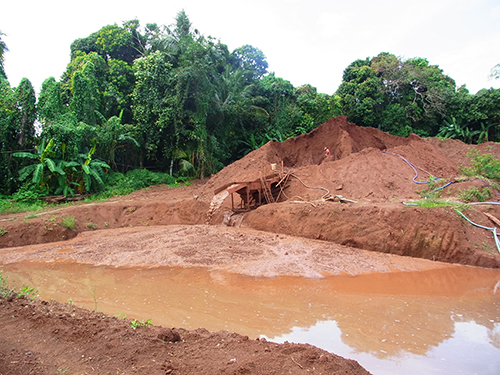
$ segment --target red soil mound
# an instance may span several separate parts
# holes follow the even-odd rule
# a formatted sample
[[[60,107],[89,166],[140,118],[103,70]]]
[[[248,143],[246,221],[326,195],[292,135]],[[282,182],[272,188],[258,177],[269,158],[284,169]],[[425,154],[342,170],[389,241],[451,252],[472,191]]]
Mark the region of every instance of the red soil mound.
[[[321,186],[332,192],[341,186],[346,196],[359,199],[369,195],[373,198],[416,198],[415,190],[422,187],[411,183],[416,174],[403,159],[392,154],[396,153],[429,173],[418,170],[418,181],[428,181],[430,174],[437,177],[450,178],[459,176],[458,166],[469,161],[465,155],[471,147],[459,141],[442,141],[435,139],[430,140],[422,139],[414,134],[407,138],[393,136],[374,128],[360,127],[347,122],[345,116],[331,119],[311,132],[283,142],[270,142],[227,167],[211,178],[206,186],[208,196],[209,191],[233,182],[251,181],[272,173],[270,165],[274,163],[279,167],[283,164],[285,171],[295,173],[307,186]],[[305,188],[298,180],[291,187],[292,195],[309,196]],[[332,156],[325,157],[324,146],[329,148]],[[319,198],[322,194],[318,192],[314,196]]]
[[[322,239],[365,249],[443,261],[491,267],[500,267],[500,258],[492,237],[487,232],[474,230],[470,224],[466,223],[450,208],[423,209],[403,206],[402,201],[422,199],[418,191],[429,190],[426,184],[433,176],[449,182],[460,176],[459,165],[472,165],[467,153],[474,147],[455,140],[423,139],[415,135],[406,138],[393,136],[373,128],[365,128],[348,123],[344,116],[331,119],[313,131],[282,143],[270,142],[219,172],[204,187],[205,199],[210,198],[214,189],[233,182],[250,181],[272,173],[270,164],[274,163],[293,175],[289,180],[289,186],[281,197],[281,207],[266,205],[233,221],[252,228]],[[458,193],[472,187],[483,188],[486,183],[479,181],[456,182],[441,192],[442,198],[459,202]],[[340,210],[336,205],[319,201],[325,194],[338,195],[356,201],[357,205],[342,205],[341,214],[332,214]],[[491,222],[480,212],[485,210],[500,217],[498,206],[477,207],[469,215],[491,227]],[[489,143],[478,146],[480,153],[488,152],[500,157],[500,145]],[[313,208],[295,207],[299,201],[312,203]],[[213,224],[222,221],[222,214],[214,216]],[[325,156],[324,147],[330,148],[331,156]],[[225,199],[225,210],[229,208],[229,199]],[[305,208],[312,214],[304,216]],[[485,244],[482,249],[478,244]]]

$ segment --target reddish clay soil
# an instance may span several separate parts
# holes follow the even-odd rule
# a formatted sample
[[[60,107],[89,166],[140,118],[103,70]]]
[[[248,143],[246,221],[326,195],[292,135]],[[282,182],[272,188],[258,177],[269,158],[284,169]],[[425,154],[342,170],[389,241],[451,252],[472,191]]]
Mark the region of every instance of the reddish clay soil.
[[[68,261],[81,263],[136,266],[175,265],[219,268],[255,276],[294,275],[317,277],[327,274],[377,272],[439,268],[445,262],[492,268],[500,268],[500,258],[491,231],[475,227],[464,220],[451,207],[425,208],[402,204],[422,199],[416,191],[428,188],[413,181],[428,181],[431,175],[456,182],[442,190],[441,198],[459,202],[457,192],[473,187],[484,188],[485,182],[460,179],[459,165],[471,165],[466,155],[472,146],[454,140],[422,139],[415,135],[405,138],[392,136],[376,129],[359,127],[338,116],[309,133],[282,143],[269,143],[227,167],[206,181],[196,181],[193,185],[176,188],[157,186],[104,202],[52,208],[33,217],[25,213],[0,216],[0,264],[27,261]],[[133,331],[127,322],[70,306],[23,299],[4,300],[0,304],[0,374],[42,374],[71,369],[70,373],[137,374],[259,373],[266,374],[299,373],[358,374],[367,373],[358,364],[310,346],[290,344],[278,345],[225,332],[210,333],[205,330],[187,331],[179,328],[143,327]],[[266,204],[247,212],[231,212],[231,198],[223,192],[214,199],[215,191],[238,182],[254,181],[279,172],[290,173],[278,203]],[[464,212],[472,221],[488,227],[495,226],[484,213],[500,218],[500,205],[476,205]],[[491,143],[478,146],[479,150],[500,157],[500,145]],[[77,227],[68,230],[60,224],[66,215],[75,218]],[[340,195],[357,203],[344,203],[321,198]],[[417,166],[418,175],[403,158]],[[324,146],[329,148],[332,156],[325,157]],[[235,205],[241,204],[236,196]]]
[[[151,326],[132,329],[129,320],[121,319],[59,303],[20,299],[0,300],[2,334],[0,338],[0,371],[1,375],[16,374],[56,374],[60,373],[81,374],[240,374],[370,374],[355,361],[348,360],[309,345],[289,344],[274,344],[263,339],[251,341],[248,337],[223,331],[211,333],[202,328],[192,331]]]

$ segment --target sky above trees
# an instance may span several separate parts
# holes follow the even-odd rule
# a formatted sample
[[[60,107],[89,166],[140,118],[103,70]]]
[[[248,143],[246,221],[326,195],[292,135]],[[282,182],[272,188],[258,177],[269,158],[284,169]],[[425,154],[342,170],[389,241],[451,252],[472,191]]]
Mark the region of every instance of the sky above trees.
[[[0,30],[6,34],[3,38],[9,50],[5,55],[5,69],[11,85],[16,86],[24,76],[30,79],[38,93],[43,80],[51,76],[59,79],[70,60],[70,45],[75,39],[85,37],[108,24],[118,24],[136,17],[143,26],[147,23],[172,24],[178,11],[184,9],[196,29],[206,36],[213,36],[232,49],[249,44],[261,49],[267,57],[269,71],[288,80],[296,86],[308,83],[318,88],[319,92],[333,94],[341,83],[343,70],[354,60],[378,55],[382,50],[404,58],[420,57],[427,58],[431,64],[437,65],[460,86],[465,84],[472,94],[483,88],[500,87],[500,80],[488,79],[490,71],[500,60],[500,3],[496,0],[423,0],[416,2],[393,0],[363,0],[351,2],[333,0],[266,0],[241,1],[217,0],[212,1],[194,0],[159,2],[148,0],[138,1],[102,1],[90,0],[80,3],[57,0],[27,0],[22,3],[11,1],[2,5],[0,16]]]

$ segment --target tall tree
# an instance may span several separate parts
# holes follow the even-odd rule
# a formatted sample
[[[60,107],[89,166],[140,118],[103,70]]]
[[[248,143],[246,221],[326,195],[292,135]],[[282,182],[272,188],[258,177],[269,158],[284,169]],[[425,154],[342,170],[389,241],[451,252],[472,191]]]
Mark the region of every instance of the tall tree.
[[[231,54],[229,62],[235,70],[239,68],[248,83],[251,83],[263,77],[267,72],[268,64],[265,55],[261,50],[250,45],[245,45],[234,50]]]
[[[296,135],[310,131],[327,121],[329,118],[342,115],[339,97],[332,96],[325,94],[318,93],[316,88],[308,84],[296,88],[297,100],[297,105],[302,114],[301,124],[296,128],[294,132]]]
[[[7,76],[4,69],[4,66],[5,52],[9,50],[8,49],[5,42],[2,40],[2,36],[6,35],[4,33],[0,31],[0,79],[7,79]]]
[[[140,41],[137,34],[138,22],[130,21],[124,23],[125,27],[121,27],[115,24],[105,26],[98,31],[92,34],[88,37],[75,40],[71,45],[71,59],[73,60],[82,52],[88,54],[95,52],[99,54],[106,62],[109,59],[115,59],[127,62],[131,66],[133,61],[140,56]]]
[[[22,147],[32,147],[35,136],[35,128],[34,124],[37,117],[36,98],[34,89],[31,83],[27,78],[23,78],[18,86],[15,90],[18,124],[16,132],[17,140],[18,145]]]
[[[500,79],[500,64],[497,64],[492,68],[490,73],[490,77],[494,79]]]
[[[167,106],[165,100],[165,94],[171,89],[172,71],[172,65],[167,61],[168,59],[162,52],[158,51],[136,60],[134,64],[135,78],[136,82],[133,94],[133,108],[134,118],[136,122],[136,128],[134,136],[142,146],[141,166],[143,166],[146,158],[152,161],[161,160],[165,149],[170,150],[170,155],[165,155],[171,158],[173,145],[176,141],[175,129],[172,125],[172,109]]]
[[[62,100],[64,105],[69,107],[76,115],[79,121],[83,121],[90,125],[95,125],[97,121],[95,110],[102,112],[104,104],[103,95],[108,87],[109,69],[107,64],[102,57],[95,52],[87,53],[79,52],[77,57],[69,64],[65,72],[61,78]]]
[[[17,112],[15,95],[13,90],[6,79],[0,79],[0,139],[2,140],[0,143],[0,193],[5,194],[12,194],[18,186],[16,172],[16,162],[12,157],[12,152],[20,149],[17,144],[16,130],[17,128]]]
[[[436,134],[443,120],[450,115],[448,109],[456,94],[455,82],[449,77],[443,74],[442,70],[436,65],[430,65],[426,59],[420,58],[409,59],[404,61],[388,53],[382,53],[372,59],[358,60],[351,64],[344,72],[343,81],[336,93],[341,97],[342,108],[348,119],[360,125],[377,127],[382,130],[398,135],[408,135],[412,130],[422,135],[432,135]]]
[[[37,103],[39,119],[42,124],[42,126],[55,120],[60,116],[67,112],[67,108],[63,104],[61,96],[61,87],[60,83],[55,81],[54,77],[48,77],[43,83]]]
[[[381,113],[385,104],[385,100],[381,81],[376,72],[370,68],[370,61],[368,58],[364,60],[357,60],[350,64],[343,72],[343,80],[337,91],[337,95],[341,98],[341,104],[343,113],[348,117],[348,120],[362,126],[380,127]]]
[[[26,164],[22,161],[12,157],[13,152],[24,150],[30,150],[34,145],[35,134],[36,106],[36,99],[34,90],[29,80],[24,77],[17,88],[11,88],[7,80],[0,79],[0,174],[0,191],[7,194],[11,194],[18,188],[19,184],[17,177],[17,171]]]

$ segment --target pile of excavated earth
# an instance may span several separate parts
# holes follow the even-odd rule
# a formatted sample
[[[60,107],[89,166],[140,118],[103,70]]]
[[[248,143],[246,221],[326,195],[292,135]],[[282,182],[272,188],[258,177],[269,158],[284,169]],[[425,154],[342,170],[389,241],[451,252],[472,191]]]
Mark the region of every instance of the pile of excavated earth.
[[[15,214],[1,216],[0,260],[3,264],[26,261],[49,262],[69,262],[121,266],[172,266],[217,268],[254,276],[297,275],[307,277],[322,277],[329,274],[352,274],[438,268],[445,262],[492,268],[500,268],[500,255],[491,231],[472,225],[451,206],[423,208],[421,191],[430,191],[439,186],[440,201],[460,202],[460,192],[473,188],[484,189],[485,180],[462,177],[459,167],[472,165],[467,153],[473,148],[500,158],[500,145],[492,143],[471,146],[456,140],[424,139],[415,135],[405,138],[393,136],[373,128],[360,127],[347,122],[345,116],[331,119],[313,131],[282,143],[270,142],[220,171],[207,180],[176,188],[157,186],[103,202],[53,208],[37,215]],[[113,318],[69,306],[25,300],[1,300],[0,374],[48,373],[63,360],[75,363],[77,373],[151,373],[194,374],[202,371],[212,373],[366,373],[358,364],[310,346],[290,344],[277,345],[225,332],[214,333],[155,327],[133,331]],[[471,206],[462,213],[472,222],[489,228],[496,226],[492,220],[500,217],[500,206],[495,204],[499,196],[494,192],[489,204]],[[270,180],[270,189],[254,190],[247,196],[245,188]],[[60,225],[65,217],[73,217],[76,223],[74,229]],[[225,357],[215,350],[216,343],[225,342]],[[222,359],[233,355],[239,358],[236,363]],[[175,340],[161,339],[162,335],[175,335]],[[52,343],[48,353],[45,341]]]

